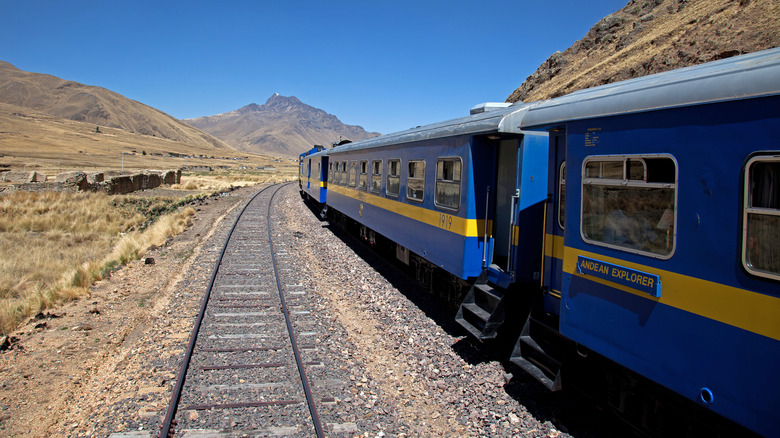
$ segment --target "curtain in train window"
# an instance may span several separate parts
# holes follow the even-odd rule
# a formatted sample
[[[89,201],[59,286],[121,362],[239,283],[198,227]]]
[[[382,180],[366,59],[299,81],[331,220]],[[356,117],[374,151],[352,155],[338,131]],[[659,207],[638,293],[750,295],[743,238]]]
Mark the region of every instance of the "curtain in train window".
[[[388,160],[388,171],[387,180],[386,195],[396,197],[400,194],[400,160],[396,159]]]
[[[347,176],[348,184],[351,187],[355,187],[357,183],[358,176],[357,171],[357,162],[352,160],[349,164],[348,177]]]
[[[407,199],[413,201],[422,202],[424,198],[425,172],[425,161],[419,160],[415,160],[413,161],[409,161],[408,165],[407,186]]]
[[[459,209],[461,186],[461,163],[460,158],[445,158],[437,160],[436,181],[435,206],[458,210]]]
[[[607,157],[591,157],[586,159],[583,166],[581,230],[584,240],[590,243],[620,248],[663,257],[670,256],[674,250],[676,215],[676,163],[670,158],[631,156]]]
[[[745,210],[744,215],[745,225],[743,239],[743,262],[749,271],[758,275],[771,278],[780,278],[780,157],[758,157],[749,161],[746,176]]]
[[[372,163],[371,182],[371,186],[370,191],[376,193],[381,193],[382,168],[382,160],[373,160]]]
[[[367,187],[367,180],[368,162],[366,161],[362,161],[360,162],[359,171],[359,182],[358,187],[364,191]]]

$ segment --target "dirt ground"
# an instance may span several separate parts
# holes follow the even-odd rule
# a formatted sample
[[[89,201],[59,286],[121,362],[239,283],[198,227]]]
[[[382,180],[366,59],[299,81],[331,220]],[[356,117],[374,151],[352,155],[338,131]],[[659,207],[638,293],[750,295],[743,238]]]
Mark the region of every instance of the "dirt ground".
[[[249,187],[206,199],[197,206],[193,226],[163,246],[147,253],[145,257],[115,271],[110,278],[99,282],[91,288],[90,296],[44,312],[24,323],[10,338],[0,353],[0,435],[13,437],[104,436],[116,430],[138,430],[146,417],[164,415],[171,387],[175,384],[176,360],[184,350],[207,281],[233,217],[229,215],[259,188]],[[155,357],[159,362],[143,362],[142,357]],[[146,431],[155,435],[159,431]]]

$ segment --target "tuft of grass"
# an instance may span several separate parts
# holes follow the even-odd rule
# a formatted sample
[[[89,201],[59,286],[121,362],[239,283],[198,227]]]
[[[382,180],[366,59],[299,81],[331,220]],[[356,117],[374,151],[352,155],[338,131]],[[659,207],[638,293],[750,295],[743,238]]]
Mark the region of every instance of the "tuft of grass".
[[[130,196],[114,197],[101,194],[46,192],[41,193],[16,192],[0,197],[0,332],[6,334],[14,330],[23,319],[59,303],[87,296],[91,285],[96,281],[105,278],[119,266],[140,258],[152,245],[161,246],[170,238],[181,232],[190,224],[195,211],[190,207],[180,208],[192,199],[160,198],[144,199]]]

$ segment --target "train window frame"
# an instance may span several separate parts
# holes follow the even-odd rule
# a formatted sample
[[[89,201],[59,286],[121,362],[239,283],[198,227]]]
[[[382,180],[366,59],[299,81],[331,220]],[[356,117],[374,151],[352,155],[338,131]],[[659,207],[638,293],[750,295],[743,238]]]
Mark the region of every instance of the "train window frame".
[[[594,155],[585,157],[582,162],[581,175],[580,217],[579,221],[580,235],[583,241],[590,244],[663,260],[671,259],[676,251],[678,203],[679,167],[676,158],[669,154],[627,154],[623,155]],[[588,164],[595,162],[612,163],[608,166],[600,166],[598,175],[590,175]],[[613,163],[622,163],[619,173]],[[635,242],[627,236],[640,237],[639,242]],[[672,180],[655,180],[659,175]],[[650,180],[650,167],[652,167],[654,180]],[[612,208],[603,208],[610,203]],[[664,166],[673,166],[673,173],[670,168]],[[624,208],[630,212],[625,215]],[[611,209],[609,215],[604,212]]]
[[[425,199],[425,186],[426,164],[425,159],[414,159],[408,161],[406,167],[407,171],[406,176],[406,200],[417,203],[423,203]],[[412,176],[412,165],[421,164],[422,164],[421,176],[417,176],[417,171],[415,170],[415,176]],[[419,198],[412,196],[415,192],[419,192],[422,196]],[[419,189],[410,187],[411,185],[415,186],[419,184],[423,185]]]
[[[400,195],[400,191],[401,163],[401,159],[388,159],[387,170],[387,180],[385,192],[388,197],[398,198]],[[398,173],[392,174],[390,173],[393,164],[396,164],[395,169]],[[391,192],[391,186],[395,187],[396,191]],[[391,181],[395,182],[391,185]]]
[[[359,175],[358,188],[361,190],[367,190],[367,182],[368,160],[361,160],[359,164]]]
[[[383,160],[371,160],[371,184],[369,188],[370,192],[379,194],[381,193],[382,183]]]
[[[342,161],[341,164],[341,169],[340,174],[339,185],[346,186],[347,184],[347,177],[346,179],[347,173],[347,161]]]
[[[437,157],[435,178],[434,203],[435,207],[455,212],[459,210],[461,201],[463,168],[463,159],[459,156]],[[440,185],[452,187],[457,186],[457,201],[456,205],[450,205],[439,201]],[[451,179],[446,179],[443,175],[440,179],[440,165],[446,162],[459,163],[457,180]]]
[[[559,167],[558,190],[558,207],[557,216],[558,224],[561,230],[563,230],[565,223],[565,193],[566,179],[565,175],[566,167],[566,161],[564,160]]]
[[[771,238],[767,239],[749,237],[751,231],[758,227],[751,222],[751,216],[772,217],[776,221],[780,221],[780,200],[776,199],[769,201],[778,205],[772,206],[756,206],[753,201],[755,191],[753,166],[757,164],[776,163],[777,168],[772,183],[777,186],[777,178],[780,174],[780,154],[773,152],[772,153],[753,156],[745,163],[743,170],[744,177],[743,184],[743,196],[741,258],[742,265],[747,272],[754,276],[776,280],[780,280],[780,265],[769,267],[779,269],[776,271],[768,270],[755,266],[749,258],[750,252],[755,245],[768,241],[775,242]],[[761,249],[768,249],[773,247],[769,244],[766,248],[759,248],[755,253],[761,253]],[[775,250],[774,258],[780,257],[780,251]],[[768,229],[778,229],[770,225]]]

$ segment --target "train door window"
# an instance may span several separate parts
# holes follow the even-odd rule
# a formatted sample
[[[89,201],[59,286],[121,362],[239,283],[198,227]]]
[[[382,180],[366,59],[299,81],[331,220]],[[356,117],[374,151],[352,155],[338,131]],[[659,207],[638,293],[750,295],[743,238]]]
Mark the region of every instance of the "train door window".
[[[584,240],[589,243],[616,248],[659,258],[670,258],[673,252],[675,243],[677,167],[675,160],[671,156],[657,155],[638,156],[595,156],[586,158],[583,163],[582,176],[581,233]]]
[[[408,162],[407,187],[407,199],[416,202],[422,202],[424,199],[425,173],[425,160],[412,160]]]
[[[751,274],[767,278],[780,279],[780,215],[780,156],[757,156],[747,162],[745,174],[742,251],[742,263]]]
[[[382,160],[372,160],[371,179],[371,184],[370,191],[376,193],[381,193],[382,169]]]
[[[368,165],[367,161],[362,161],[360,162],[359,171],[360,169],[359,178],[359,188],[362,190],[366,190],[367,186],[367,177]]]
[[[565,188],[566,180],[565,175],[566,165],[565,160],[561,165],[559,170],[558,189],[558,224],[561,229],[564,229],[565,207]]]
[[[462,163],[458,156],[453,158],[441,158],[437,160],[435,191],[435,195],[434,204],[438,207],[456,210],[459,208],[461,188],[461,173]]]
[[[347,163],[348,162],[345,161],[341,162],[341,166],[340,185],[346,185],[347,183]]]
[[[317,172],[319,176],[319,179],[322,180],[322,174],[321,163],[322,162],[318,163],[318,168]]]
[[[392,159],[388,161],[387,181],[386,194],[389,196],[394,197],[398,197],[400,192],[400,170],[401,168],[399,159]]]

